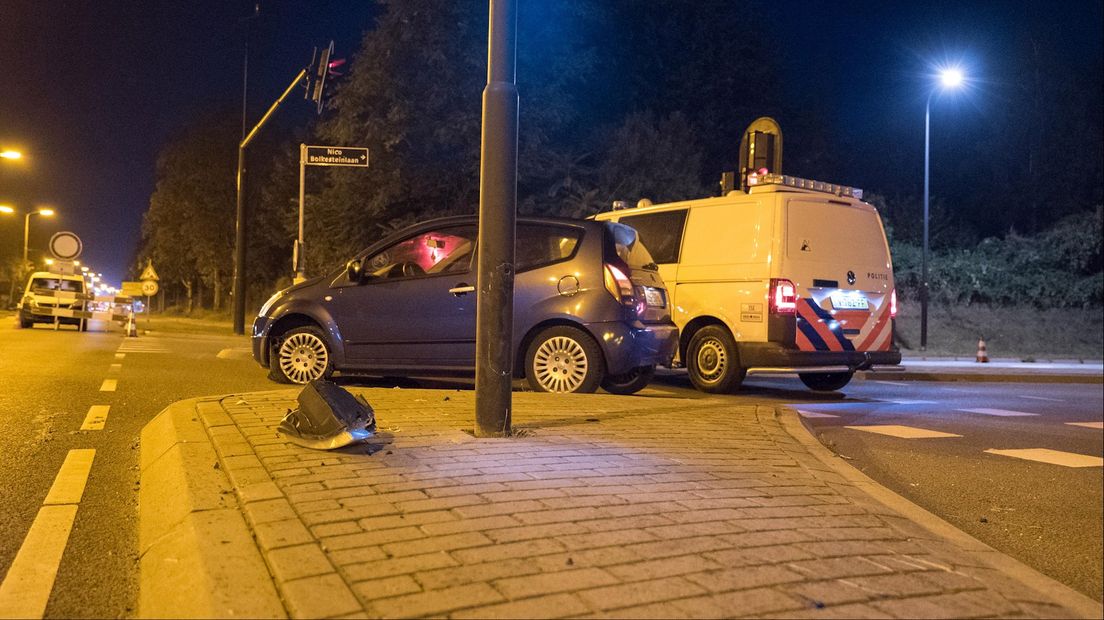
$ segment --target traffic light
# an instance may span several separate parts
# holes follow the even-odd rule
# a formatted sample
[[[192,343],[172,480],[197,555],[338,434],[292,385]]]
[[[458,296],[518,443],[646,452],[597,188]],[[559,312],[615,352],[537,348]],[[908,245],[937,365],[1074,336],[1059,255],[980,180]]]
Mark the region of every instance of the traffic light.
[[[332,39],[328,46],[319,54],[316,48],[312,56],[312,60],[307,77],[308,81],[305,97],[316,103],[318,113],[320,114],[324,105],[324,91],[327,78],[331,76],[341,75],[333,70],[345,63],[345,59],[332,59],[334,48],[334,43]]]

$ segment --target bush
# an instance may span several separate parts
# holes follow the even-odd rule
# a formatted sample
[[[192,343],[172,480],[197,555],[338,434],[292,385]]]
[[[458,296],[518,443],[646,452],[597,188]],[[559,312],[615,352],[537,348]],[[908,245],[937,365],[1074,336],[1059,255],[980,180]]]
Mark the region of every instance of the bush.
[[[1038,308],[1083,308],[1099,306],[1104,302],[1104,265],[1102,261],[1102,208],[1067,217],[1039,235],[1026,237],[1011,233],[1002,239],[989,237],[973,248],[932,251],[929,267],[930,301],[951,304],[983,303],[1001,306],[1028,304]],[[891,241],[897,285],[902,298],[919,299],[922,249],[909,243]]]

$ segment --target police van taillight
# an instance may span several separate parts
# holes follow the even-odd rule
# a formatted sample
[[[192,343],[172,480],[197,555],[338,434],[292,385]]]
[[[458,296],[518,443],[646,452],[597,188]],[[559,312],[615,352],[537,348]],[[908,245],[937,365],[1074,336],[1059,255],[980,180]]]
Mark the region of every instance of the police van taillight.
[[[894,288],[891,292],[890,301],[890,307],[889,309],[891,318],[895,318],[897,315],[898,309],[896,292]]]
[[[769,309],[771,314],[779,314],[783,315],[796,314],[796,308],[797,298],[795,285],[787,279],[772,278],[770,282],[770,288]]]

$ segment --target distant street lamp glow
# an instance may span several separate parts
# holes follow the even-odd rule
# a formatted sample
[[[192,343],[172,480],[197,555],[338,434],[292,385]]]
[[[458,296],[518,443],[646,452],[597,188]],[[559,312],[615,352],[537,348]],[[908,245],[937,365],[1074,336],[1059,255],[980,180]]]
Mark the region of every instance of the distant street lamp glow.
[[[11,160],[17,160],[22,158],[22,154],[18,151],[12,150],[5,150],[0,152],[0,158]]]
[[[0,213],[9,214],[13,214],[14,212],[14,208],[10,206],[6,205],[0,205]]]
[[[929,203],[930,199],[929,186],[930,134],[930,106],[932,98],[936,92],[936,88],[932,88],[927,99],[925,110],[924,184],[923,189],[923,239],[921,289],[920,293],[921,309],[920,351],[925,351],[927,343],[927,326],[929,291],[928,271],[929,253]],[[964,84],[964,74],[958,67],[946,68],[940,72],[940,79],[944,90],[956,88]]]
[[[52,209],[48,208],[44,208],[39,210],[36,212],[42,215],[48,217],[54,215],[54,211]]]

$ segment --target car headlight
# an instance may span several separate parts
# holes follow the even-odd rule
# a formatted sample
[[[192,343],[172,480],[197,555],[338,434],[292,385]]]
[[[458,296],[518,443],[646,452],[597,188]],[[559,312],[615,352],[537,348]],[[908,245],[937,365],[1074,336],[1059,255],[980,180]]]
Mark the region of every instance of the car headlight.
[[[262,306],[259,312],[259,316],[267,316],[268,311],[269,311],[279,298],[283,296],[287,289],[283,289],[273,294]]]

